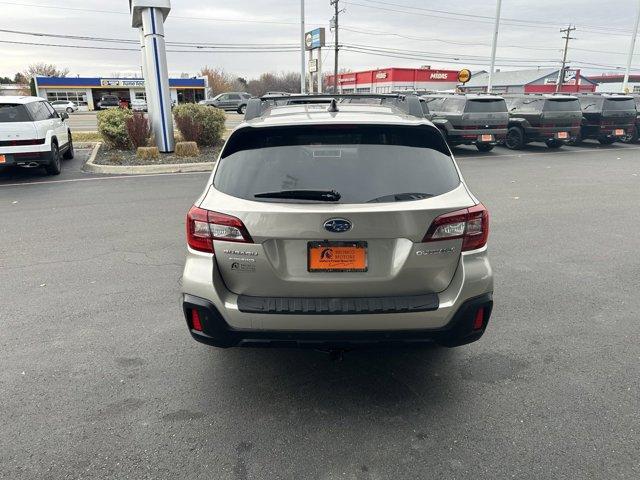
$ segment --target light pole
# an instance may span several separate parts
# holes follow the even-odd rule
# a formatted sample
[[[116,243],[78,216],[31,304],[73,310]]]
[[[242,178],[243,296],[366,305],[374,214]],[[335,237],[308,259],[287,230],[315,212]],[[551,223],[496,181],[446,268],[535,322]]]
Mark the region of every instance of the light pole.
[[[142,28],[144,39],[144,48],[146,68],[142,66],[146,74],[145,83],[145,90],[148,94],[147,103],[150,121],[155,137],[156,144],[160,152],[173,152],[175,145],[171,107],[171,100],[169,86],[164,35],[164,22],[171,9],[170,0],[129,0],[133,28]]]
[[[301,62],[300,66],[301,68],[300,72],[301,76],[300,83],[301,94],[305,94],[306,82],[306,62],[305,33],[305,4],[304,0],[300,0],[300,12],[301,16],[300,25],[300,58]]]
[[[633,56],[635,45],[637,35],[640,22],[640,0],[638,2],[638,12],[636,18],[634,27],[633,34],[630,45],[625,73],[623,81],[622,89],[624,93],[628,93],[628,83]]]
[[[497,0],[495,20],[493,37],[491,53],[491,57],[489,75],[487,87],[487,92],[491,92],[492,89],[493,75],[495,67],[495,60],[499,26],[502,0]]]

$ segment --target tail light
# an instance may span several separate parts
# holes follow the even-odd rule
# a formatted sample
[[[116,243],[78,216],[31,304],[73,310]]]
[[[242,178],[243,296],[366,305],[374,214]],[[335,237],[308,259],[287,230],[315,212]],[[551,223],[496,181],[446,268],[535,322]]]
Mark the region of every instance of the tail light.
[[[188,212],[186,221],[187,241],[188,245],[195,250],[214,253],[213,240],[218,240],[234,242],[253,243],[252,239],[241,220],[235,217],[203,209],[193,206]]]
[[[471,207],[444,214],[438,217],[433,221],[422,242],[430,242],[442,240],[450,240],[459,238],[463,239],[462,251],[466,251],[478,249],[486,245],[489,233],[489,214],[487,209],[481,204]]]
[[[191,311],[191,326],[194,330],[202,332],[201,331],[203,330],[198,310],[194,309],[192,310]]]
[[[42,145],[45,143],[45,139],[43,138],[41,139],[15,140],[17,139],[10,140],[0,141],[0,146],[19,146],[38,145]]]

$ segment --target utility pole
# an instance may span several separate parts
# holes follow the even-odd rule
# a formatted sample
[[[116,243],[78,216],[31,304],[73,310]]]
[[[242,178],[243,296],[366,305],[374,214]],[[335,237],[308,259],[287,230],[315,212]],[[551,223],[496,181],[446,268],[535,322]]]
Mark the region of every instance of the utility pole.
[[[568,49],[569,41],[571,39],[576,39],[570,36],[571,32],[576,30],[576,28],[571,26],[571,24],[565,29],[560,30],[561,33],[565,33],[564,40],[565,38],[565,43],[563,55],[562,64],[558,77],[556,84],[556,93],[560,91],[561,86],[564,82],[565,75],[566,61]]]
[[[640,22],[640,0],[638,2],[638,11],[635,22],[633,34],[630,45],[625,73],[622,88],[623,93],[628,93],[628,83],[633,56],[638,29]]]
[[[305,94],[306,82],[306,60],[305,37],[305,1],[301,0],[300,5],[301,18],[300,25],[300,43],[301,53],[300,51],[301,59],[301,72],[300,70],[301,77],[300,82],[301,94]]]
[[[497,43],[501,10],[501,0],[497,0],[496,11],[494,26],[493,40],[492,42],[491,57],[489,75],[487,86],[487,92],[490,93],[492,89],[493,74],[495,67],[495,60]]]
[[[338,41],[339,35],[339,0],[331,0],[330,4],[334,6],[334,11],[333,26],[335,30],[334,41],[334,74],[333,85],[334,93],[338,93],[338,68],[339,40]]]

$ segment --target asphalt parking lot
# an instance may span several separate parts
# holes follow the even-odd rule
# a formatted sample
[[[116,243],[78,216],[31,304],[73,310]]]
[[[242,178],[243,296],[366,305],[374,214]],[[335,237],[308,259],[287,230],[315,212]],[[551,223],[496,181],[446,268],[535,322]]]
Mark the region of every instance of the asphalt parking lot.
[[[70,115],[68,122],[73,131],[86,132],[97,131],[97,112],[94,111],[90,112],[76,112]],[[235,112],[225,112],[227,117],[226,126],[229,130],[235,128],[242,120],[245,117]]]
[[[495,309],[486,335],[478,342],[458,349],[386,350],[348,353],[340,363],[317,351],[216,349],[195,343],[188,334],[179,305],[179,284],[184,255],[184,215],[207,181],[207,173],[124,177],[88,176],[79,171],[87,150],[65,165],[61,177],[45,177],[33,170],[0,173],[0,312],[0,413],[0,471],[3,478],[373,479],[640,479],[640,235],[640,146],[586,144],[554,151],[535,145],[517,153],[500,147],[485,155],[463,147],[457,150],[458,161],[470,187],[491,211],[490,251],[495,275]]]

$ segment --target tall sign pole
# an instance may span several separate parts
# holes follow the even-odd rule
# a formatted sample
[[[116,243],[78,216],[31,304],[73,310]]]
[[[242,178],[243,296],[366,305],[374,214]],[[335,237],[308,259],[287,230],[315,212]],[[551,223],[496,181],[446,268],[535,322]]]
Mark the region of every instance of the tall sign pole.
[[[487,92],[491,92],[492,88],[494,69],[495,71],[495,63],[496,51],[498,35],[502,0],[497,0],[496,9],[493,37],[491,53],[490,67],[487,88]]]
[[[175,145],[171,107],[171,100],[169,86],[164,35],[164,22],[171,9],[170,0],[129,0],[133,28],[142,28],[144,38],[147,78],[145,78],[146,90],[148,92],[147,103],[150,121],[159,151],[166,153],[174,151]]]
[[[333,20],[334,36],[334,68],[333,89],[334,93],[338,93],[338,66],[339,44],[339,0],[331,0],[330,4],[334,6],[334,16]]]
[[[568,50],[569,40],[575,38],[570,36],[571,32],[575,30],[576,28],[570,25],[565,29],[559,31],[566,34],[563,38],[565,39],[565,42],[561,67],[556,84],[556,93],[560,91],[561,87],[564,82],[565,78],[566,62],[567,54]]]
[[[638,11],[635,22],[634,27],[633,34],[630,45],[627,61],[626,69],[623,81],[622,89],[624,93],[628,93],[629,89],[628,84],[630,72],[632,62],[636,39],[640,22],[640,0],[638,2]]]
[[[300,53],[301,57],[300,59],[301,63],[300,65],[301,69],[300,72],[301,76],[300,83],[301,93],[304,94],[306,86],[306,58],[305,35],[305,0],[301,0],[300,3],[301,20],[300,21]]]

